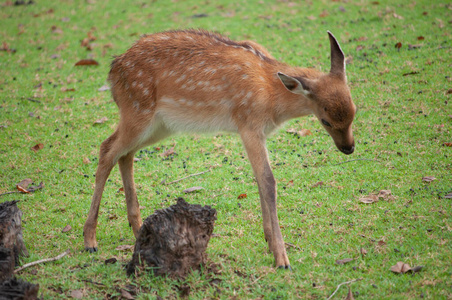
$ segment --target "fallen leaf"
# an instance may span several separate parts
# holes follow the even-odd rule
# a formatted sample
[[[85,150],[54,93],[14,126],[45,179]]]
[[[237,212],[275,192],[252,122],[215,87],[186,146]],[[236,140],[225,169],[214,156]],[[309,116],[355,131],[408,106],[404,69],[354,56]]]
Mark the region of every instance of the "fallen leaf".
[[[242,199],[247,198],[247,194],[240,194],[237,199]]]
[[[33,181],[32,179],[28,178],[27,178],[23,180],[18,183],[17,186],[19,186],[25,189],[27,189],[27,188]]]
[[[452,94],[452,88],[450,89],[448,89],[446,93],[447,94]]]
[[[113,257],[113,258],[106,259],[104,262],[106,265],[109,264],[115,264],[117,261],[117,259]]]
[[[196,187],[193,187],[183,190],[184,193],[190,193],[204,189],[205,188],[198,186],[194,186]]]
[[[121,245],[117,247],[116,246],[115,250],[122,251],[133,250],[134,248],[134,246],[132,245]]]
[[[398,274],[405,273],[411,270],[411,267],[409,265],[402,262],[397,262],[397,264],[391,267],[390,270],[393,272]]]
[[[360,248],[360,252],[362,256],[366,256],[368,252],[365,248]]]
[[[31,151],[32,149],[35,153],[36,152],[44,148],[44,145],[41,143],[36,144],[35,146],[31,147]]]
[[[17,190],[20,192],[25,193],[29,193],[29,191],[28,191],[24,188],[18,185],[16,185]]]
[[[426,39],[422,36],[417,37],[418,40],[422,40]]]
[[[92,59],[83,59],[81,60],[76,63],[75,62],[75,66],[90,66],[99,65],[99,64],[96,60]]]
[[[427,182],[431,182],[437,179],[433,176],[426,176],[422,178],[422,181]]]
[[[72,230],[72,227],[70,225],[66,225],[62,230],[63,234],[64,233],[68,232]]]
[[[135,299],[129,292],[123,289],[121,289],[121,296],[126,299],[131,300]]]
[[[117,190],[120,192],[124,192],[124,187],[122,187]]]
[[[322,181],[320,181],[316,183],[311,186],[311,188],[313,188],[324,185],[324,182]]]
[[[359,201],[362,203],[366,204],[370,204],[378,201],[378,197],[375,195],[367,195],[369,196],[359,198]]]
[[[174,150],[174,147],[171,147],[171,148],[165,151],[160,155],[163,157],[167,157],[176,153]]]
[[[97,90],[100,91],[100,92],[110,90],[110,86],[108,85],[104,85]]]
[[[86,157],[83,158],[83,163],[85,164],[89,164],[90,162],[90,160]]]
[[[452,199],[452,192],[450,193],[445,195],[445,198],[448,199]]]
[[[449,147],[452,147],[452,142],[446,142],[442,145]]]
[[[320,14],[319,17],[323,18],[328,16],[329,14],[327,10],[323,10]]]
[[[337,264],[341,265],[344,264],[348,263],[354,260],[353,258],[344,258],[346,259],[337,260],[336,263]]]
[[[419,72],[415,71],[411,72],[402,74],[402,76],[416,75],[420,73]]]
[[[34,192],[39,189],[42,189],[44,187],[44,183],[43,182],[39,182],[41,183],[37,186],[31,186],[27,188],[27,191],[30,192]]]
[[[379,197],[377,198],[381,198],[385,199],[389,197],[390,195],[391,197],[391,190],[380,190],[377,196]]]
[[[94,124],[101,124],[108,120],[108,119],[107,117],[103,117],[100,119],[98,119],[94,121]]]
[[[378,243],[378,246],[382,247],[380,246],[385,246],[387,243],[382,240],[381,239]]]
[[[72,290],[70,294],[72,298],[78,299],[82,299],[83,298],[83,294],[82,291],[78,290]]]
[[[351,293],[351,288],[349,287],[348,293],[345,299],[346,300],[354,300],[354,297],[352,291]]]
[[[402,43],[399,42],[395,44],[395,49],[396,47],[399,51],[402,46]]]

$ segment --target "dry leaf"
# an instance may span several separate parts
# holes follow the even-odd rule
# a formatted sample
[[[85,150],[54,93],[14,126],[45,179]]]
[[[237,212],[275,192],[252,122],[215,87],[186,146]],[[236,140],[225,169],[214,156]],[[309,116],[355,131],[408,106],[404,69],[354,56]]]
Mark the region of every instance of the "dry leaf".
[[[97,60],[92,59],[83,59],[79,61],[74,65],[77,66],[96,66],[100,64],[96,61]]]
[[[171,147],[171,148],[167,150],[161,154],[162,157],[166,157],[177,153],[174,151],[174,147]]]
[[[452,142],[446,142],[442,145],[449,147],[452,147]]]
[[[426,176],[422,178],[422,181],[427,182],[431,182],[437,179],[433,176]]]
[[[121,297],[125,299],[131,300],[135,299],[129,292],[123,289],[121,289]]]
[[[35,146],[31,147],[31,151],[32,150],[35,152],[44,148],[44,145],[41,143],[36,144]]]
[[[63,234],[64,233],[68,232],[72,230],[72,227],[70,225],[66,225],[62,230]]]
[[[345,299],[346,300],[354,300],[354,297],[351,291],[351,288],[349,287],[348,293]]]
[[[311,186],[311,188],[313,188],[324,185],[324,182],[322,181],[320,181],[316,183]]]
[[[341,265],[344,264],[348,263],[354,260],[353,258],[344,258],[346,259],[337,260],[336,263],[337,264]]]
[[[378,197],[375,195],[368,195],[368,196],[360,198],[359,199],[360,202],[366,204],[370,204],[378,201]]]
[[[17,186],[19,186],[25,189],[33,182],[33,180],[29,178],[27,178],[23,180],[18,183]]]
[[[378,198],[382,198],[385,199],[389,197],[390,195],[391,197],[391,190],[380,190],[378,196]]]
[[[31,186],[27,188],[28,193],[29,192],[33,192],[39,189],[42,189],[44,187],[44,183],[43,182],[39,182],[41,183],[37,186]]]
[[[121,245],[117,247],[116,246],[115,250],[122,251],[133,250],[134,248],[134,246],[132,245]]]
[[[399,42],[395,44],[395,49],[396,47],[399,51],[402,46],[402,43]]]
[[[73,290],[72,292],[71,290],[70,296],[73,298],[77,299],[81,299],[83,298],[83,294],[82,291],[78,290]]]
[[[237,199],[242,199],[247,198],[247,194],[240,194]]]
[[[366,249],[362,248],[360,248],[360,252],[362,256],[366,256],[368,252]]]
[[[103,117],[100,119],[98,119],[94,121],[94,124],[101,124],[108,120],[108,119],[107,117]]]
[[[409,265],[402,262],[397,262],[397,264],[391,267],[390,270],[395,273],[402,274],[400,273],[405,273],[411,270],[411,267]]]
[[[198,186],[194,186],[196,187],[193,187],[183,190],[184,193],[190,193],[204,189],[205,188]]]
[[[104,85],[97,90],[100,91],[100,92],[110,90],[110,86],[108,85]]]
[[[89,164],[90,162],[90,160],[86,157],[83,158],[83,163],[85,164]]]
[[[16,185],[17,190],[23,193],[29,193],[29,191],[28,191],[24,188],[18,185]]]
[[[452,192],[447,194],[445,196],[446,199],[452,199]]]

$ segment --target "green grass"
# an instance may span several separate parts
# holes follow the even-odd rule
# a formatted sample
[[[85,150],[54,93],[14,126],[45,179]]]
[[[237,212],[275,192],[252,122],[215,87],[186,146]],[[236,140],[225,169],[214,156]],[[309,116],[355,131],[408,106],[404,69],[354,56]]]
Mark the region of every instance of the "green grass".
[[[45,188],[30,194],[1,195],[0,201],[18,199],[23,215],[24,238],[30,255],[22,263],[55,256],[69,248],[72,253],[63,259],[24,270],[18,277],[40,285],[40,293],[45,299],[70,297],[72,291],[81,290],[86,299],[119,298],[122,290],[136,286],[137,299],[176,298],[181,296],[180,286],[190,286],[190,298],[253,299],[327,298],[341,282],[363,278],[349,285],[356,299],[405,299],[409,298],[448,299],[452,298],[452,235],[451,200],[444,197],[452,191],[451,148],[444,144],[452,142],[452,6],[445,1],[310,1],[301,3],[281,1],[134,1],[37,1],[32,5],[13,6],[11,0],[0,3],[0,41],[8,51],[0,51],[0,194],[15,190],[15,185],[24,178],[32,178],[35,183],[44,182]],[[117,246],[135,243],[128,224],[118,168],[114,169],[105,190],[99,218],[98,237],[100,252],[91,255],[83,251],[82,228],[89,208],[100,143],[112,133],[118,120],[117,109],[108,91],[98,91],[105,83],[112,56],[123,53],[141,34],[170,29],[199,27],[224,33],[235,39],[252,39],[267,47],[276,58],[293,65],[315,67],[327,72],[329,68],[329,46],[326,31],[331,30],[339,40],[348,59],[347,72],[352,94],[358,110],[354,124],[356,150],[353,156],[344,156],[337,151],[330,138],[313,117],[294,120],[268,139],[271,162],[278,185],[278,205],[280,222],[292,265],[293,272],[273,270],[273,260],[263,236],[257,187],[238,136],[229,134],[178,136],[167,139],[136,155],[142,159],[135,163],[135,179],[143,217],[174,203],[182,195],[188,202],[214,206],[218,211],[218,220],[208,250],[209,262],[219,264],[220,273],[196,272],[182,282],[148,275],[134,279],[127,277],[123,266],[131,257],[131,253],[114,250]],[[357,199],[384,189],[391,190],[394,198],[367,205]],[[417,274],[395,275],[388,269],[399,261],[424,268]],[[163,180],[170,181],[209,169],[210,173],[169,185],[159,184]],[[91,57],[99,62],[98,67],[74,67],[77,60]],[[309,129],[314,135],[299,138],[286,132],[288,128]],[[90,51],[80,45],[89,32],[96,38]],[[187,196],[181,191],[191,186],[203,186],[204,190]],[[160,154],[174,145],[177,155],[164,159]],[[343,299],[349,290],[344,285],[334,297]],[[348,264],[339,265],[334,262],[344,258],[356,258]],[[119,259],[115,265],[105,265],[104,260],[113,257]],[[41,142],[45,148],[34,153],[30,148]],[[434,176],[436,180],[429,183],[421,181],[424,176]],[[108,117],[106,123],[93,125],[94,120]],[[68,223],[73,229],[66,233],[60,232]],[[367,250],[367,256],[360,255],[361,247]],[[244,199],[236,199],[242,193],[249,195]],[[208,14],[202,18],[194,18],[195,14]],[[325,184],[313,188],[320,180]]]

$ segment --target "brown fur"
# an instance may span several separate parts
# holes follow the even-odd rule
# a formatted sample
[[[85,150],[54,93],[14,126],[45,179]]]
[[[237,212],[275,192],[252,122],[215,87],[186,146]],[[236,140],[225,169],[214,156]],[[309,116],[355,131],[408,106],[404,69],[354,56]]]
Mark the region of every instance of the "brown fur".
[[[97,249],[96,234],[97,216],[105,183],[113,166],[118,162],[124,185],[129,221],[136,236],[142,223],[133,178],[133,155],[137,150],[177,132],[232,131],[240,134],[258,183],[265,235],[278,267],[290,267],[276,213],[276,183],[270,168],[265,141],[267,136],[286,120],[314,113],[324,125],[341,151],[347,154],[353,153],[354,144],[351,126],[355,110],[346,82],[344,56],[335,38],[329,33],[332,60],[330,73],[325,74],[316,70],[292,67],[275,60],[265,48],[252,41],[235,42],[218,34],[197,30],[163,32],[144,36],[125,53],[113,60],[109,78],[112,88],[112,95],[120,110],[120,120],[117,131],[101,145],[99,164],[96,176],[96,185],[89,214],[84,228],[85,246],[90,252]]]

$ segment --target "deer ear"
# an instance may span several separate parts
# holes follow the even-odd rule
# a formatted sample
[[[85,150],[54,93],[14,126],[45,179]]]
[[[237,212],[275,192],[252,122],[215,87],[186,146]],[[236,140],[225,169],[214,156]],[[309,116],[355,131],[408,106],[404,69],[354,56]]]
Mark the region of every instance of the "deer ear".
[[[309,95],[312,91],[312,82],[309,80],[304,78],[298,77],[294,77],[278,72],[277,74],[282,83],[285,87],[288,90],[293,93],[298,94]]]
[[[346,79],[345,64],[345,57],[343,52],[339,44],[333,34],[329,31],[328,32],[330,42],[331,54],[331,65],[330,74],[337,75],[338,75]]]

